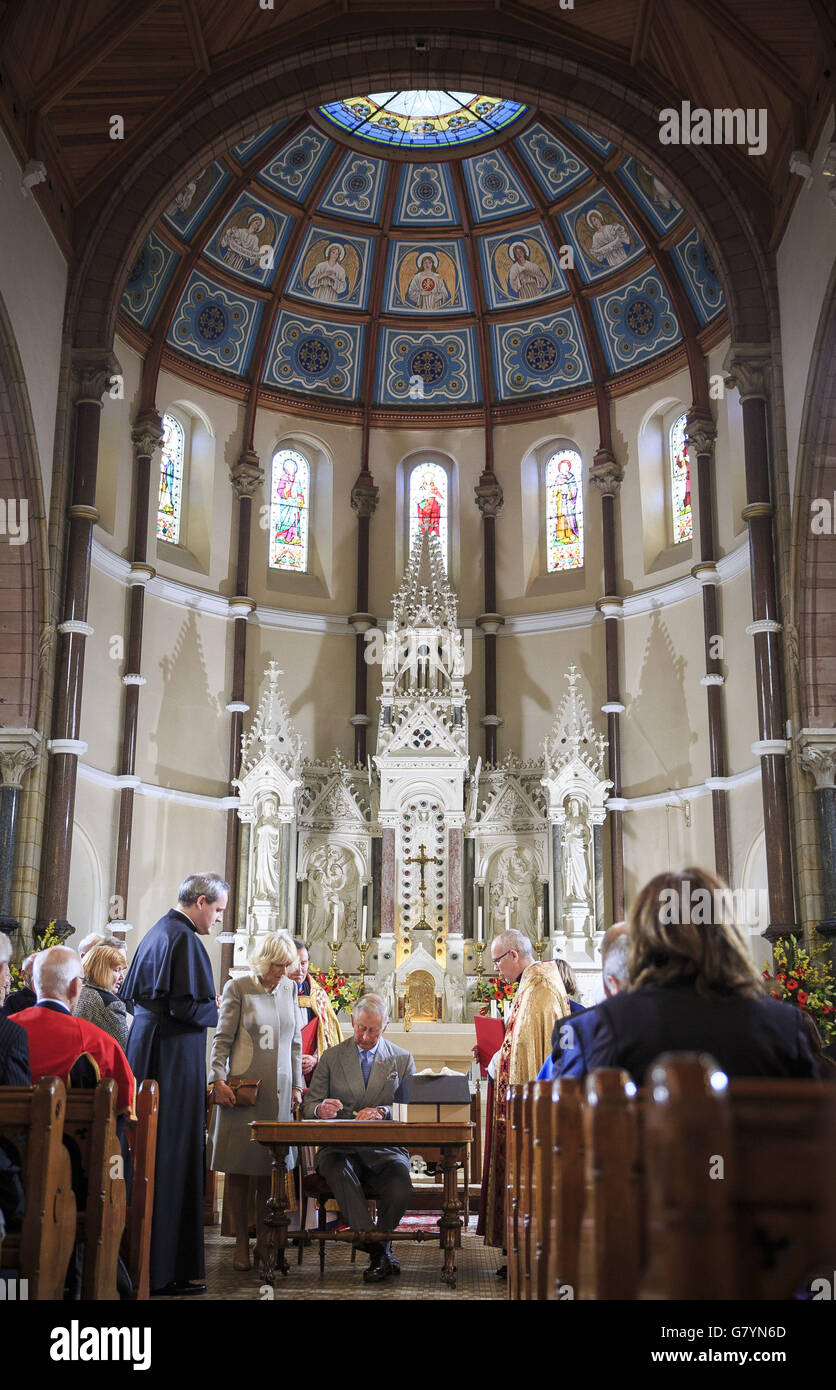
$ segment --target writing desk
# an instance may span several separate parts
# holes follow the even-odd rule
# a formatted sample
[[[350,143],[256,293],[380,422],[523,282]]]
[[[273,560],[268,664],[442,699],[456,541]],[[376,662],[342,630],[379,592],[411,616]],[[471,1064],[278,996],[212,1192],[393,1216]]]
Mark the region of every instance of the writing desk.
[[[411,1153],[433,1148],[440,1150],[443,1175],[442,1214],[439,1237],[427,1232],[389,1233],[373,1230],[361,1233],[307,1230],[298,1234],[317,1240],[371,1241],[439,1239],[444,1255],[441,1280],[452,1288],[456,1287],[455,1248],[462,1228],[461,1209],[457,1187],[457,1166],[473,1138],[473,1124],[468,1122],[417,1122],[334,1120],[299,1120],[293,1121],[255,1121],[250,1124],[252,1140],[270,1149],[272,1161],[271,1193],[266,1220],[268,1227],[268,1244],[264,1277],[270,1283],[278,1270],[286,1276],[289,1271],[286,1255],[288,1232],[287,1198],[285,1160],[291,1147],[299,1145],[382,1145],[400,1147]]]

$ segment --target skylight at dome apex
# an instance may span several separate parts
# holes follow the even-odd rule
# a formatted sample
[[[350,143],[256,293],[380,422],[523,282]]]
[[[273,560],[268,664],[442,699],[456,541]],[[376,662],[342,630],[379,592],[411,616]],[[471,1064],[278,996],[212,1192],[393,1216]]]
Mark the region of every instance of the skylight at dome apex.
[[[519,121],[529,109],[513,101],[470,92],[412,91],[380,92],[351,98],[319,107],[321,115],[352,137],[392,147],[415,149],[455,147],[491,136]]]

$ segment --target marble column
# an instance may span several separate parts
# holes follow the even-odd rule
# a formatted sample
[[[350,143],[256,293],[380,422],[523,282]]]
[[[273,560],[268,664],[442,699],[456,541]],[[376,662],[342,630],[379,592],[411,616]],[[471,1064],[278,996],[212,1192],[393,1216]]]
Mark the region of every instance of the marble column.
[[[476,502],[483,519],[483,556],[485,612],[475,620],[484,634],[484,712],[481,722],[484,729],[484,760],[487,766],[495,766],[498,761],[498,730],[503,722],[497,712],[497,654],[496,643],[498,630],[504,623],[504,619],[497,611],[496,562],[495,538],[496,534],[496,519],[503,504],[503,491],[493,471],[486,471],[481,476],[479,484],[475,489]]]
[[[731,345],[724,364],[725,385],[738,389],[742,406],[747,502],[743,515],[749,526],[753,621],[745,630],[754,640],[758,713],[760,738],[752,745],[752,752],[760,758],[770,911],[770,923],[763,935],[770,941],[798,932],[795,916],[786,758],[790,747],[787,736],[782,665],[782,625],[778,612],[773,517],[768,440],[767,400],[772,358],[767,344]]]
[[[145,683],[141,668],[145,586],[156,572],[147,563],[147,545],[151,483],[151,461],[163,438],[162,421],[154,410],[138,417],[132,432],[134,456],[134,509],[131,569],[128,576],[129,602],[126,666],[122,679],[125,690],[123,714],[123,732],[119,781],[121,788],[114,891],[115,901],[112,929],[121,936],[128,930],[127,911],[131,852],[132,824],[135,789],[140,780],[136,774],[136,751],[140,689]]]
[[[625,709],[620,698],[620,645],[619,626],[622,616],[622,600],[617,593],[617,552],[615,503],[623,478],[624,468],[607,449],[598,449],[590,474],[590,480],[601,492],[604,572],[604,595],[595,605],[604,617],[606,700],[601,708],[608,718],[608,776],[613,784],[608,803],[609,814],[612,922],[624,918],[623,813],[625,803],[622,797],[620,719]]]
[[[800,767],[814,778],[818,811],[822,877],[822,893],[824,901],[824,917],[817,925],[817,930],[828,940],[832,953],[836,958],[836,729],[810,729],[801,730],[798,740],[797,758]]]
[[[463,906],[462,897],[463,875],[463,829],[461,825],[453,825],[448,822],[448,853],[447,876],[448,908],[448,937],[462,938],[463,933]]]
[[[42,735],[34,729],[7,727],[0,729],[0,930],[11,936],[21,925],[12,913],[12,900],[20,793],[23,777],[39,760]]]
[[[380,897],[381,907],[380,924],[381,936],[394,937],[395,925],[395,896],[396,874],[395,854],[396,844],[396,826],[384,826],[382,832],[381,892]]]
[[[348,619],[355,632],[355,710],[350,720],[354,730],[354,762],[365,766],[367,756],[367,730],[371,721],[367,710],[367,673],[365,633],[375,625],[375,618],[369,611],[370,522],[376,508],[379,494],[370,472],[361,472],[351,491],[351,505],[358,518],[356,610]]]
[[[54,919],[58,934],[66,938],[74,929],[66,918],[68,897],[78,759],[88,746],[79,739],[86,640],[94,633],[87,620],[93,525],[99,515],[95,506],[100,420],[104,394],[121,368],[110,348],[75,350],[71,369],[75,422],[63,606],[63,620],[57,625],[58,641],[52,735],[47,745],[52,758],[42,858],[38,927],[41,931]]]
[[[710,414],[692,410],[686,420],[686,440],[691,458],[696,466],[691,470],[697,485],[701,561],[691,571],[702,587],[704,630],[705,672],[700,681],[706,689],[708,716],[710,775],[705,782],[711,788],[716,873],[725,882],[730,882],[731,876],[726,787],[726,762],[723,694],[724,677],[718,646],[722,639],[717,597],[716,536],[714,483],[714,446],[716,430]]]
[[[227,808],[227,826],[224,876],[231,886],[221,941],[220,988],[226,983],[234,958],[235,927],[238,917],[238,867],[241,854],[241,824],[237,812],[237,789],[234,784],[240,770],[243,718],[250,708],[244,699],[245,687],[247,623],[257,604],[248,595],[253,493],[263,485],[264,475],[258,455],[251,449],[245,449],[230,469],[229,478],[238,503],[238,524],[236,566],[236,594],[229,602],[229,615],[233,625],[233,653],[231,694],[226,709],[230,716],[230,734],[228,764],[229,794]]]

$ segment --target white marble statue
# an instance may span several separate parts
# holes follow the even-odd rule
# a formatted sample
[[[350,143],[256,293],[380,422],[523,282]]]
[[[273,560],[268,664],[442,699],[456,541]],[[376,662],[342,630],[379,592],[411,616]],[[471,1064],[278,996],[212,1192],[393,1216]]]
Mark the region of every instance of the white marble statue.
[[[280,830],[276,816],[277,810],[277,801],[270,797],[265,800],[262,815],[256,830],[255,873],[254,889],[256,898],[275,904],[279,889],[279,864]]]
[[[511,926],[533,936],[537,918],[538,892],[538,879],[533,852],[521,846],[514,846],[501,852],[491,887],[490,894],[496,932],[505,928],[505,907],[511,907]]]
[[[327,939],[330,935],[336,903],[341,935],[345,938],[342,927],[346,917],[346,890],[350,883],[352,863],[349,853],[346,849],[322,844],[312,852],[308,861],[307,871],[309,912],[308,933],[309,943]]]
[[[446,1009],[446,1021],[450,1023],[461,1023],[463,1019],[464,993],[464,982],[460,977],[449,975],[445,977],[444,990]]]
[[[589,828],[581,815],[579,802],[575,798],[571,798],[562,832],[562,870],[564,899],[568,902],[588,902],[590,895],[590,874],[588,850],[589,840]]]

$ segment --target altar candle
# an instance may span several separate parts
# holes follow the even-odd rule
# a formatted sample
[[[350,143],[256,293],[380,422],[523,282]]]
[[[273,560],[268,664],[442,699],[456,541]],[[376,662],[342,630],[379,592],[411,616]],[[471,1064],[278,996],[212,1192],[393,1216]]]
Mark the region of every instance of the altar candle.
[[[483,942],[483,909],[480,903],[477,908],[477,939],[479,942]]]
[[[543,910],[542,906],[538,906],[538,939],[543,939]]]
[[[368,909],[367,904],[363,904],[361,934],[361,940],[365,941],[367,932],[367,917]]]
[[[302,928],[301,935],[303,941],[307,942],[309,907],[309,903],[305,903],[303,906],[302,919]]]
[[[511,912],[511,908],[509,903],[506,903],[505,912],[505,927],[506,931],[510,930],[511,924],[510,918]]]
[[[339,937],[339,914],[338,903],[335,902],[333,912],[333,924],[332,939],[336,942]]]

